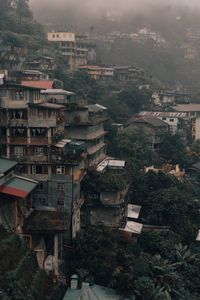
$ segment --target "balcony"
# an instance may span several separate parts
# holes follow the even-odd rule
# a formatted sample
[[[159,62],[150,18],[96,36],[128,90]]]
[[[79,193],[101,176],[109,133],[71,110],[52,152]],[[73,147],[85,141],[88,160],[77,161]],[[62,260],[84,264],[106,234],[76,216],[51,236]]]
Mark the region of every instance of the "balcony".
[[[8,120],[8,126],[17,127],[27,127],[28,125],[28,121],[25,119],[12,119]]]
[[[92,140],[100,137],[106,134],[105,133],[105,132],[103,128],[100,129],[96,131],[89,133],[83,130],[81,130],[81,128],[76,129],[78,130],[69,130],[65,133],[67,133],[67,138],[82,140]]]
[[[89,155],[91,155],[95,153],[106,145],[104,144],[106,143],[102,142],[94,146],[88,147],[88,150],[87,151]]]
[[[47,162],[48,160],[48,156],[29,156],[27,159],[31,162]]]
[[[28,123],[29,127],[46,127],[44,128],[51,127],[56,127],[57,122],[56,118],[53,118],[49,119],[29,119]]]
[[[35,145],[48,145],[48,138],[46,137],[31,137],[30,139],[30,143],[28,144]]]
[[[34,180],[39,181],[48,181],[49,179],[49,175],[47,174],[29,174],[23,173],[22,176],[27,177]]]
[[[26,145],[27,143],[27,137],[10,137],[10,144],[17,145]]]
[[[1,102],[0,106],[3,108],[16,108],[14,109],[19,108],[19,109],[23,108],[27,108],[28,107],[27,102],[28,101],[22,100],[18,100],[8,99],[10,100],[6,99],[2,99]]]

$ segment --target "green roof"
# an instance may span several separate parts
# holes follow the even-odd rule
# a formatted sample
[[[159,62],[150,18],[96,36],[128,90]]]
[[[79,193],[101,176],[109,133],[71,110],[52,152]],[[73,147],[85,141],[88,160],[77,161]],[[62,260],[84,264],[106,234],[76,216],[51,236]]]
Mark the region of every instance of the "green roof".
[[[3,184],[6,186],[21,190],[23,191],[30,192],[36,187],[37,183],[20,178],[16,177],[12,177],[10,180]]]
[[[37,183],[29,180],[27,179],[26,178],[13,176],[12,178],[5,182],[0,186],[0,192],[3,193],[18,197],[23,198],[24,198],[36,187]]]
[[[16,162],[9,160],[1,158],[0,159],[0,174],[3,174],[13,168],[17,165],[17,162]]]

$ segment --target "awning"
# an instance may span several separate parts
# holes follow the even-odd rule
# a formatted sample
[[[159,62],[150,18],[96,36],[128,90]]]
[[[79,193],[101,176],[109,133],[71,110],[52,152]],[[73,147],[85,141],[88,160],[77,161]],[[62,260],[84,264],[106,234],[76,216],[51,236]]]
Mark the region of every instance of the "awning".
[[[2,193],[12,195],[17,197],[24,198],[36,187],[37,183],[33,181],[17,177],[13,177],[10,179],[2,185],[0,187],[0,193]]]
[[[137,219],[139,216],[141,208],[141,206],[136,205],[128,204],[128,216],[127,214],[128,218],[130,218]]]

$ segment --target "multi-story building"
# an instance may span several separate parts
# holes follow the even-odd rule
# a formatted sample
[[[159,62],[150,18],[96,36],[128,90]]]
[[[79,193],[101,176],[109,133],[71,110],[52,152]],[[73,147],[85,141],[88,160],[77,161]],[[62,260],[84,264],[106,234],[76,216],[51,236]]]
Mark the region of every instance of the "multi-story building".
[[[159,151],[160,147],[160,146],[162,143],[163,136],[169,131],[169,125],[165,122],[161,120],[156,117],[152,116],[142,116],[138,117],[135,117],[128,120],[127,125],[130,125],[135,128],[140,128],[144,130],[145,132],[149,134],[149,140],[150,146],[153,151]]]
[[[24,219],[30,214],[32,206],[32,191],[37,187],[37,181],[32,180],[25,177],[17,176],[14,171],[17,165],[17,162],[1,158],[0,159],[0,219],[0,225],[4,226],[7,229],[13,231],[18,234],[22,234],[22,228],[24,223]]]
[[[125,169],[125,161],[120,161],[114,160],[106,159],[98,165],[96,169],[91,170],[83,181],[82,188],[85,194],[85,202],[81,210],[82,223],[81,223],[83,227],[90,225],[96,225],[103,224],[110,227],[114,227],[119,228],[125,226],[129,183],[127,173]]]
[[[169,129],[170,133],[174,134],[181,131],[182,132],[184,126],[183,125],[184,119],[186,119],[186,113],[182,112],[165,112],[167,111],[161,112],[145,111],[141,111],[139,114],[139,116],[152,116],[157,118],[165,122],[169,125]]]
[[[49,32],[48,31],[47,36],[48,41],[57,43],[62,55],[67,59],[70,71],[73,72],[78,70],[79,66],[84,65],[85,65],[93,58],[94,62],[96,57],[94,47],[88,43],[85,37],[79,36],[72,32]]]
[[[41,207],[52,208],[66,212],[66,220],[68,224],[68,236],[75,235],[80,226],[80,207],[83,201],[80,192],[80,181],[84,175],[86,162],[86,146],[82,141],[74,143],[73,141],[65,139],[65,112],[69,111],[68,107],[64,105],[54,103],[42,102],[41,96],[39,88],[28,87],[17,84],[12,84],[6,83],[0,87],[1,103],[0,101],[2,146],[1,152],[4,157],[16,159],[19,163],[18,169],[18,173],[25,175],[40,182],[37,191],[33,196],[33,205],[37,210]]]

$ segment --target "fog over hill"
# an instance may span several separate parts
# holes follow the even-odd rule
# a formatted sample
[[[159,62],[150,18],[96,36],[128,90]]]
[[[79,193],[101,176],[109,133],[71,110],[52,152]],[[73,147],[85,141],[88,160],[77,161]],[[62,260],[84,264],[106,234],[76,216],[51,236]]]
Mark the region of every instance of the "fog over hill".
[[[56,0],[58,1],[50,0],[30,0],[31,9],[32,9],[35,17],[38,21],[44,24],[50,24],[55,27],[58,27],[63,30],[75,29],[75,27],[80,30],[85,30],[93,26],[100,31],[110,26],[111,29],[118,29],[117,24],[121,26],[123,31],[123,25],[132,23],[134,26],[138,24],[138,26],[143,25],[147,25],[151,23],[151,19],[159,18],[160,20],[160,15],[169,15],[169,22],[171,17],[173,18],[185,16],[189,10],[189,12],[196,13],[198,7],[200,7],[200,1],[196,0],[192,0],[189,2],[185,0],[108,0]],[[105,24],[108,20],[111,24]]]

